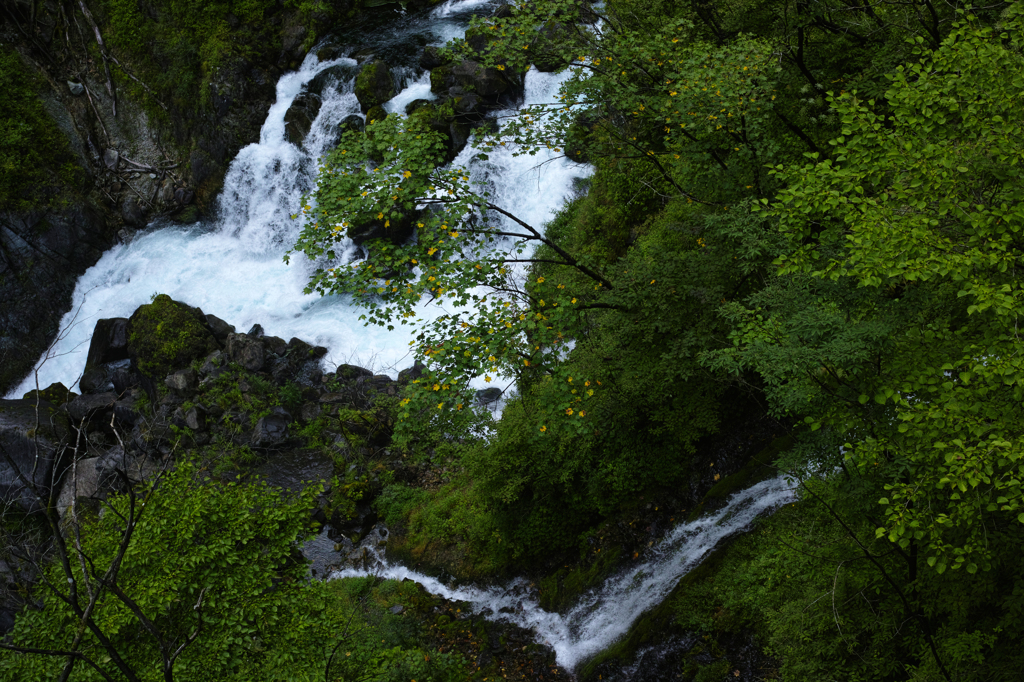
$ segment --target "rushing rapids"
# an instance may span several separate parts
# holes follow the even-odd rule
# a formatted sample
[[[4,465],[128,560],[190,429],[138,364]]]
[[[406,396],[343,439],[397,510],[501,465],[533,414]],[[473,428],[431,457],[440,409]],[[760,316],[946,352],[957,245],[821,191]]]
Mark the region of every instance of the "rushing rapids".
[[[127,316],[158,292],[215,313],[244,331],[258,321],[268,333],[282,338],[299,337],[329,348],[327,363],[354,363],[392,374],[413,362],[408,355],[409,330],[364,327],[359,311],[344,297],[323,298],[302,293],[313,264],[297,257],[287,266],[282,258],[294,242],[301,225],[290,217],[298,212],[301,196],[313,187],[320,157],[334,141],[333,130],[345,117],[360,111],[353,89],[356,61],[344,58],[320,62],[313,49],[297,71],[283,75],[277,85],[277,100],[269,111],[258,142],[245,147],[230,164],[215,219],[185,227],[157,220],[129,243],[115,246],[81,277],[74,292],[72,308],[62,321],[63,334],[37,372],[40,386],[76,379],[84,369],[89,339],[96,319]],[[454,162],[469,168],[472,180],[487,184],[494,201],[533,225],[544,225],[571,192],[573,180],[590,174],[588,167],[572,163],[552,151],[518,158],[499,150],[481,162],[468,146]],[[393,76],[404,87],[384,108],[398,113],[412,100],[429,96],[429,74],[419,69],[400,48],[411,43],[441,45],[464,32],[470,14],[486,12],[494,2],[475,0],[448,1],[425,14],[406,17],[358,41],[382,52],[394,48]],[[295,98],[319,75],[343,74],[329,78],[321,91],[322,105],[301,147],[287,141],[285,115]],[[526,105],[552,101],[564,76],[533,71],[526,75],[525,100]],[[17,398],[36,385],[32,374],[8,394]],[[420,312],[425,319],[444,313],[444,309],[432,304]],[[357,258],[357,249],[351,245],[347,258]]]

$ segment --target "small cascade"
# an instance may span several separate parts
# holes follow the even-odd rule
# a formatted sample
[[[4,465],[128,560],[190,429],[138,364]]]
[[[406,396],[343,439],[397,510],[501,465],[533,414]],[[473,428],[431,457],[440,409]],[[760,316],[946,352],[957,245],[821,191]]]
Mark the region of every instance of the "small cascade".
[[[400,565],[389,563],[377,554],[372,570],[350,568],[332,573],[331,579],[372,575],[395,580],[411,579],[421,584],[429,592],[451,600],[468,602],[476,613],[492,620],[508,622],[534,631],[538,642],[553,648],[559,665],[571,670],[622,638],[641,615],[664,600],[683,576],[701,562],[722,540],[746,529],[759,516],[795,499],[794,485],[782,477],[764,481],[732,496],[722,509],[697,520],[676,526],[636,564],[628,566],[580,598],[579,602],[564,615],[542,610],[527,580],[521,578],[499,587],[451,586]]]

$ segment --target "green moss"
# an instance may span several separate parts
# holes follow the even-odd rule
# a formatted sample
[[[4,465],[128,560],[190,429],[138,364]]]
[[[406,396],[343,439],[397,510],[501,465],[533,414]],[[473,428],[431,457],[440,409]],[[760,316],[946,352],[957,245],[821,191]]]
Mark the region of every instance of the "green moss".
[[[18,54],[4,45],[0,50],[0,117],[3,123],[0,127],[0,206],[10,209],[29,209],[51,204],[63,193],[48,190],[55,185],[77,189],[84,179],[84,174],[78,166],[67,140],[45,110],[38,93],[48,86],[40,77],[27,67]]]
[[[365,65],[357,77],[354,86],[354,92],[362,105],[371,109],[380,105],[395,95],[394,82],[387,64],[381,61],[374,61]]]
[[[792,447],[794,440],[792,436],[778,437],[767,447],[755,455],[737,472],[721,479],[707,492],[697,507],[692,510],[688,520],[693,521],[702,515],[709,505],[714,506],[725,502],[728,497],[739,491],[747,488],[777,473],[776,469],[772,467],[780,454]]]
[[[539,602],[541,607],[549,611],[561,611],[575,603],[579,596],[607,578],[616,567],[618,559],[621,555],[621,548],[615,547],[602,553],[600,558],[588,567],[578,566],[571,568],[565,567],[539,581]]]
[[[44,389],[34,390],[28,392],[24,394],[23,398],[27,400],[33,400],[37,397],[54,405],[63,405],[79,395],[71,391],[60,382],[52,384]]]
[[[174,370],[186,367],[193,361],[204,356],[217,349],[216,341],[205,325],[205,320],[197,310],[173,300],[167,295],[161,294],[154,297],[152,303],[140,307],[131,318],[129,324],[129,342],[139,370],[148,377],[158,381]]]

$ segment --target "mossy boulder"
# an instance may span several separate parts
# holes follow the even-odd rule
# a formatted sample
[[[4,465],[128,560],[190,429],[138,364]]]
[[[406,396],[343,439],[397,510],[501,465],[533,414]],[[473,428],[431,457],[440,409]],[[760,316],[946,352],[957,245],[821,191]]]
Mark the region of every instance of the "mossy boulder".
[[[366,64],[357,77],[354,88],[354,92],[364,113],[369,112],[373,107],[381,105],[395,96],[395,84],[389,68],[383,61],[375,60]]]
[[[204,357],[219,348],[216,340],[201,310],[176,301],[164,294],[156,296],[150,304],[140,306],[128,321],[129,354],[133,367],[144,379],[143,384],[151,396],[155,394],[157,385],[163,387],[163,379],[173,371],[186,367],[194,360]]]

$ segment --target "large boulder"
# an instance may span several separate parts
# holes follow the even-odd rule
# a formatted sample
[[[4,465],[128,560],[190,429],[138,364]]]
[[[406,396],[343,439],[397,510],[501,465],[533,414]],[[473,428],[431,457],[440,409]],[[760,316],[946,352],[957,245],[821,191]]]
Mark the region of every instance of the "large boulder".
[[[309,133],[322,105],[322,101],[320,97],[314,94],[306,92],[297,96],[285,114],[285,136],[288,141],[297,145],[301,145]]]
[[[46,504],[53,486],[57,484],[60,477],[58,464],[68,440],[69,430],[64,417],[55,406],[47,401],[23,400],[0,400],[0,503],[5,509],[14,504],[28,512],[40,511]],[[38,496],[42,496],[42,505]]]
[[[388,67],[384,62],[376,60],[370,62],[365,65],[356,79],[354,91],[363,112],[367,113],[371,108],[381,105],[394,97],[396,93],[394,80]]]
[[[265,360],[265,354],[264,345],[259,339],[247,334],[229,334],[227,338],[227,354],[231,362],[237,363],[249,372],[257,372],[264,368]]]
[[[107,391],[111,386],[114,371],[125,367],[129,358],[128,345],[127,318],[99,319],[95,326],[87,357],[85,372],[78,383],[84,393],[97,393]]]
[[[162,294],[155,297],[151,303],[139,307],[128,321],[129,355],[132,367],[140,376],[142,385],[154,401],[158,393],[164,392],[163,381],[171,372],[186,367],[194,360],[205,357],[219,348],[216,339],[208,326],[205,315],[198,309],[173,300],[169,296]]]

